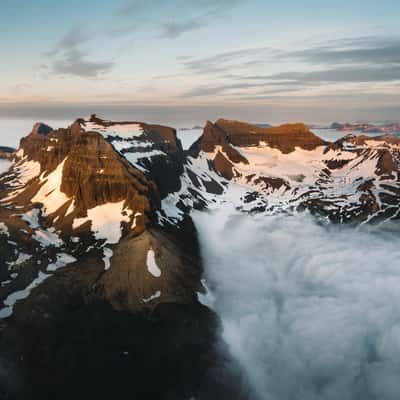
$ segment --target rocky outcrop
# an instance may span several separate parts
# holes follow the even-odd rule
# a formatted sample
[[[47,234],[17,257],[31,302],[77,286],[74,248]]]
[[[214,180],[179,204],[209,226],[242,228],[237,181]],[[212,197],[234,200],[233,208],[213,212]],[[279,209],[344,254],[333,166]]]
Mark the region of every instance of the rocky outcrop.
[[[261,142],[265,142],[269,147],[278,149],[283,153],[290,153],[297,147],[307,150],[312,150],[319,146],[323,145],[324,141],[312,133],[305,125],[300,123],[296,124],[287,124],[275,127],[266,128],[262,128],[242,122],[222,119],[218,119],[215,124],[217,127],[225,132],[230,143],[235,146],[244,147],[259,146]]]
[[[139,136],[140,140],[145,141],[149,141],[157,148],[168,153],[173,153],[182,151],[182,147],[180,142],[177,138],[175,129],[167,126],[152,124],[148,124],[143,122],[131,121],[111,121],[100,118],[95,114],[93,114],[87,119],[78,119],[77,121],[84,130],[102,132],[106,138],[108,138],[112,141],[116,139],[123,139],[124,133],[129,132],[129,128],[133,126],[140,128],[142,132]]]
[[[232,147],[227,133],[216,124],[211,123],[213,122],[208,121],[204,127],[203,134],[196,143],[191,146],[190,151],[193,155],[197,152],[202,151],[209,153],[214,152],[217,146],[220,150],[218,151],[225,153],[232,162],[237,163],[241,162],[247,164],[248,162],[237,150]]]
[[[283,153],[290,153],[297,147],[307,150],[312,150],[319,146],[323,145],[325,142],[314,134],[303,124],[287,124],[275,127],[264,128],[237,121],[219,119],[214,124],[208,121],[204,129],[203,136],[191,147],[191,151],[200,150],[207,152],[213,152],[216,146],[220,146],[233,162],[241,162],[248,163],[248,161],[236,150],[231,146],[244,147],[256,147],[263,143],[272,148],[278,149]]]
[[[199,152],[213,153],[212,160],[215,171],[225,178],[229,180],[242,174],[233,166],[240,163],[249,164],[249,160],[238,150],[242,147],[256,147],[263,145],[280,150],[284,154],[292,152],[298,147],[307,150],[312,150],[319,146],[323,145],[324,141],[319,138],[315,135],[303,124],[288,124],[276,127],[263,128],[238,121],[220,119],[213,123],[208,121],[204,128],[203,135],[190,147],[189,154],[196,157]]]
[[[147,124],[142,122],[114,121],[104,120],[93,114],[89,119],[79,119],[77,122],[83,130],[87,132],[94,131],[100,133],[121,155],[139,168],[152,181],[156,183],[161,198],[164,198],[169,193],[179,190],[180,186],[180,180],[179,178],[183,171],[183,153],[182,146],[176,134],[176,130],[172,128],[160,125]]]

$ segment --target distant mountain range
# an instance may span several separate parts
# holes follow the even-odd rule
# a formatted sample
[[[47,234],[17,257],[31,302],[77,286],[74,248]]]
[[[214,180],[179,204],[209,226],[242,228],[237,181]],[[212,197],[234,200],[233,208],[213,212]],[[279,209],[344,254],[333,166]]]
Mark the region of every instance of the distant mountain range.
[[[335,129],[341,131],[359,131],[365,133],[389,133],[400,132],[400,123],[391,123],[376,125],[378,124],[364,123],[341,123],[335,122],[330,125],[330,129]]]
[[[244,215],[310,212],[320,221],[343,224],[375,224],[400,219],[400,139],[392,135],[348,135],[333,143],[324,141],[303,124],[288,124],[272,127],[222,119],[206,123],[201,137],[185,152],[173,128],[139,122],[105,120],[94,115],[85,119],[78,119],[67,128],[54,130],[45,124],[36,124],[30,134],[22,139],[18,150],[0,148],[0,157],[10,160],[8,170],[0,176],[0,353],[4,372],[0,372],[0,392],[9,398],[77,398],[75,393],[88,398],[106,398],[127,395],[139,399],[253,399],[246,375],[230,356],[222,342],[219,320],[207,303],[208,290],[202,278],[202,257],[192,213],[223,207],[230,200]]]

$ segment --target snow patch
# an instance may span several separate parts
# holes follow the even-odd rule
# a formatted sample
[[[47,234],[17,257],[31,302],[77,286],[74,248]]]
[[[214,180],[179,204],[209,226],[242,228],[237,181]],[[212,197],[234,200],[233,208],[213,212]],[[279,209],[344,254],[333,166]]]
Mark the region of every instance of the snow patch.
[[[60,247],[63,243],[62,239],[54,232],[54,228],[51,228],[47,230],[40,229],[35,231],[35,234],[31,237],[35,240],[39,242],[42,247],[50,247],[48,246]]]
[[[130,218],[127,213],[123,214],[125,201],[124,200],[114,203],[107,203],[93,208],[87,211],[87,217],[82,218],[78,218],[73,221],[73,229],[76,229],[80,226],[89,221],[91,221],[91,229],[94,235],[97,240],[104,239],[106,240],[105,244],[114,244],[118,243],[122,235],[121,226],[121,222],[129,222]]]
[[[52,263],[47,266],[47,271],[53,272],[60,268],[64,267],[69,264],[74,262],[78,260],[74,257],[68,254],[64,253],[60,253],[56,255],[56,262]]]
[[[129,138],[142,135],[144,131],[141,125],[133,123],[134,124],[114,124],[109,126],[105,126],[92,122],[85,121],[84,126],[85,131],[93,131],[97,132],[101,134],[106,138],[109,136],[118,136],[124,138]]]
[[[36,161],[25,161],[25,160],[21,162],[23,163],[18,164],[15,168],[15,172],[17,173],[18,177],[17,179],[19,184],[23,186],[27,184],[30,181],[38,176],[39,176],[41,168],[40,163]]]
[[[40,210],[35,208],[31,210],[22,215],[21,218],[23,221],[27,222],[29,226],[33,229],[35,229],[39,228],[39,220]]]
[[[161,297],[161,291],[156,291],[154,294],[147,298],[143,298],[142,300],[144,303],[148,303],[156,299]]]
[[[132,230],[134,230],[136,228],[137,224],[136,220],[137,218],[138,217],[142,215],[142,213],[137,213],[139,212],[135,213],[132,224],[131,229]]]
[[[143,172],[147,172],[147,169],[140,165],[139,162],[142,159],[154,157],[154,156],[165,155],[165,153],[159,150],[153,149],[154,150],[135,152],[125,153],[123,154],[126,159],[135,167]]]
[[[3,222],[0,222],[0,235],[6,235],[8,237],[10,236],[7,225]]]
[[[6,318],[12,315],[13,309],[16,302],[20,300],[25,299],[30,295],[31,291],[39,285],[51,275],[43,273],[44,272],[39,271],[37,278],[32,281],[25,289],[11,293],[4,301],[5,307],[0,310],[0,319]]]
[[[158,266],[156,262],[154,249],[150,248],[148,251],[147,256],[147,268],[150,273],[155,277],[160,277],[162,273]]]
[[[18,254],[18,258],[14,261],[6,263],[11,267],[17,266],[22,264],[32,258],[32,255],[21,252]]]
[[[67,159],[66,157],[58,166],[58,167],[45,178],[42,178],[45,182],[36,195],[30,200],[34,203],[35,202],[42,203],[47,214],[51,214],[58,210],[63,205],[70,200],[60,189],[62,183],[63,169],[65,163]]]
[[[103,250],[103,256],[104,254],[103,260],[105,267],[104,269],[107,270],[110,268],[111,264],[111,257],[112,257],[114,253],[112,252],[114,251],[109,248],[105,247]]]

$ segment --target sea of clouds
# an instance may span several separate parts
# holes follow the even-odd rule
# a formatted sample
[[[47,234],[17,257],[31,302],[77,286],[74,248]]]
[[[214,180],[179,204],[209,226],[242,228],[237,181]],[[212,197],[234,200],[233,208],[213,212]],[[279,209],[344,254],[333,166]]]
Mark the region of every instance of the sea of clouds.
[[[388,229],[378,228],[372,230],[320,225],[309,215],[287,216],[251,216],[238,213],[227,207],[209,214],[197,213],[194,217],[200,234],[207,281],[213,295],[213,307],[222,319],[225,339],[234,355],[246,369],[255,388],[261,399],[282,400],[373,400],[399,400],[400,390],[400,237],[397,228]]]

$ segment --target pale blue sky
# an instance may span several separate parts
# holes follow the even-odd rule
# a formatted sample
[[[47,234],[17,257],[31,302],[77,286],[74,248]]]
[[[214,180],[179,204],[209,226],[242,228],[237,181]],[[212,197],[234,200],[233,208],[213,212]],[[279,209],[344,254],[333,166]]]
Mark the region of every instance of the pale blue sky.
[[[0,4],[0,49],[2,56],[0,66],[0,113],[33,107],[54,108],[124,106],[192,108],[212,107],[223,114],[230,108],[238,114],[252,107],[260,113],[260,120],[283,119],[286,111],[289,119],[316,121],[345,117],[378,119],[399,118],[400,92],[400,2],[396,0],[277,1],[245,0],[141,0],[97,1],[3,0]]]

